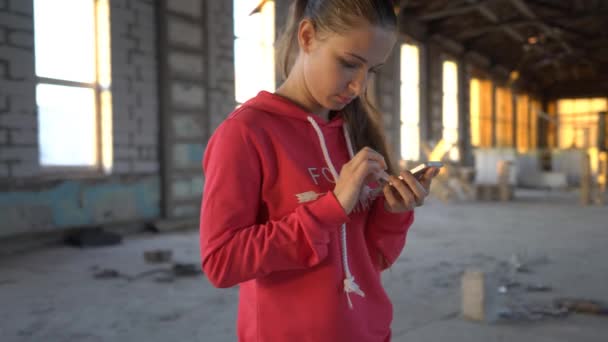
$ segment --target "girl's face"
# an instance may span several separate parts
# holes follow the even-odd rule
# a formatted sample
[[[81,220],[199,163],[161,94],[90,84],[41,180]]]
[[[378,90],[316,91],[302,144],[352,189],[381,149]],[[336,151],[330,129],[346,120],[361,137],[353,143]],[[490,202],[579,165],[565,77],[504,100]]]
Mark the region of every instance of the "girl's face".
[[[386,29],[363,22],[355,28],[344,34],[329,33],[321,36],[315,33],[313,26],[309,21],[305,21],[300,25],[299,38],[303,72],[303,77],[307,88],[314,101],[323,108],[335,111],[340,110],[355,98],[364,94],[370,76],[378,70],[386,60],[396,40],[395,33]]]

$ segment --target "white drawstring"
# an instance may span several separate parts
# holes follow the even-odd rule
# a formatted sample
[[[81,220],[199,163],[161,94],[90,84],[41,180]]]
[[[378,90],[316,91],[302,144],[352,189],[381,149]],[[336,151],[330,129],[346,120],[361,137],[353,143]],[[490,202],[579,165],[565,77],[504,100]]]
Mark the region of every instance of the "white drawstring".
[[[354,292],[362,297],[366,297],[364,293],[355,282],[355,279],[350,270],[348,261],[347,246],[346,224],[342,224],[340,233],[341,241],[341,246],[342,262],[345,275],[344,284],[344,290],[347,297],[349,308],[354,308],[349,293]],[[329,155],[323,133],[315,120],[309,116],[308,119],[317,133],[324,157],[326,163],[330,170],[335,181],[337,182],[339,176],[333,164]],[[343,130],[351,159],[354,155],[352,146],[346,125],[344,123]]]
[[[373,191],[366,183],[362,188],[360,193],[358,205],[354,208],[353,212],[358,212],[361,210],[365,210],[369,208],[370,202],[373,198]],[[351,160],[354,156],[354,152],[349,132],[348,128],[345,122],[342,127],[343,127],[343,132],[347,145],[347,147],[349,154]]]

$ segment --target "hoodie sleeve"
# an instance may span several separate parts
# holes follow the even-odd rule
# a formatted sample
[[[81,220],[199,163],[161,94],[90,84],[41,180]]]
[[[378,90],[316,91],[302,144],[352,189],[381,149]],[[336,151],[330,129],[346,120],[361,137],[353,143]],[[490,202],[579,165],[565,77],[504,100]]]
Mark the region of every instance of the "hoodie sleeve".
[[[405,245],[407,233],[414,220],[414,211],[410,211],[405,213],[390,213],[384,208],[385,196],[379,196],[374,202],[369,214],[365,229],[366,238],[370,256],[380,271],[385,270],[397,260]]]
[[[245,281],[264,276],[274,271],[302,269],[319,264],[327,256],[330,232],[337,231],[341,224],[348,221],[348,217],[332,192],[322,196],[315,201],[298,206],[293,212],[279,219],[260,223],[259,219],[262,208],[261,196],[263,173],[262,158],[245,124],[235,119],[227,119],[217,130],[209,142],[203,162],[205,180],[200,221],[200,244],[203,270],[211,283],[217,287],[229,287]]]

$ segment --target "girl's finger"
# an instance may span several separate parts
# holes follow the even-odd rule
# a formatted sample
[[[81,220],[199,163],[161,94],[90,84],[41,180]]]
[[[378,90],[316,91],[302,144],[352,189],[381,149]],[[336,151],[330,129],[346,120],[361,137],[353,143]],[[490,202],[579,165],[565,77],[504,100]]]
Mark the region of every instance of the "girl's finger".
[[[392,186],[386,185],[383,189],[385,200],[388,204],[390,207],[394,207],[398,205],[398,201],[396,197],[392,188]]]
[[[432,167],[428,169],[420,179],[420,182],[424,188],[428,191],[429,188],[430,190],[430,185],[432,181],[433,178],[439,173],[439,169],[435,167]]]
[[[379,153],[372,149],[368,147],[365,147],[357,153],[353,159],[353,162],[357,165],[363,163],[368,161],[366,160],[372,160],[378,162],[381,166],[382,164],[383,169],[387,169],[387,165],[385,160],[383,156]]]
[[[401,197],[401,200],[407,208],[411,209],[416,202],[417,202],[415,197],[410,188],[405,182],[394,176],[391,176],[391,183],[398,192]]]
[[[401,172],[401,177],[403,180],[409,187],[415,198],[416,204],[420,206],[424,202],[424,198],[428,195],[428,192],[418,180],[408,171]]]

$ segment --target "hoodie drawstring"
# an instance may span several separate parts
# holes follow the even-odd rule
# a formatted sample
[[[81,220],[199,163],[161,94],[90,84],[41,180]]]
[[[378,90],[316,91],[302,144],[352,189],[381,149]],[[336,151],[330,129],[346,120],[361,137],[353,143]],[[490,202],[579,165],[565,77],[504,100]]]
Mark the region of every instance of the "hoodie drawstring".
[[[344,222],[341,227],[340,235],[341,239],[341,245],[342,263],[345,275],[344,284],[344,290],[347,297],[349,308],[353,309],[353,305],[350,297],[350,293],[353,292],[362,297],[366,297],[364,293],[355,282],[355,279],[350,270],[348,261],[347,244],[346,224]],[[331,160],[322,131],[317,123],[313,118],[309,116],[308,119],[317,133],[324,157],[326,163],[332,175],[337,182],[339,176]],[[345,122],[343,125],[343,131],[351,159],[354,155],[352,145]]]

